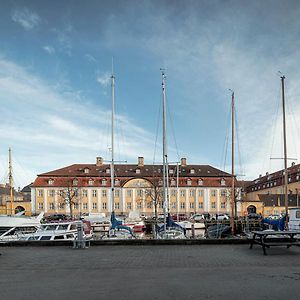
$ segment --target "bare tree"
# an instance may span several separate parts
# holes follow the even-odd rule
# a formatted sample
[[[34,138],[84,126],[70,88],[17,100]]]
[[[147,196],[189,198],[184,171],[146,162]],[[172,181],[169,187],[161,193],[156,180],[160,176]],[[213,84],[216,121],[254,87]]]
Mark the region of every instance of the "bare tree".
[[[163,191],[162,184],[160,179],[153,179],[152,178],[151,183],[152,186],[145,189],[145,191],[146,195],[150,197],[152,200],[154,206],[155,216],[155,220],[157,220],[158,214],[158,207],[159,203],[163,201]]]
[[[68,178],[67,182],[67,186],[63,189],[59,191],[59,196],[63,199],[65,204],[69,206],[70,210],[70,215],[72,219],[73,217],[73,208],[74,204],[78,204],[78,199],[80,190],[78,186],[78,179],[76,178]]]

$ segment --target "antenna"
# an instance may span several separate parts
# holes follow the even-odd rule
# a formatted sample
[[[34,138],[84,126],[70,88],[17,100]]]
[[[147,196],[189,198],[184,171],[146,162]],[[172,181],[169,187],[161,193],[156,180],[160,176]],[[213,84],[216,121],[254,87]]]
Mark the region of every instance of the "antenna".
[[[112,55],[111,61],[111,65],[112,77],[114,73],[114,62],[113,57]]]

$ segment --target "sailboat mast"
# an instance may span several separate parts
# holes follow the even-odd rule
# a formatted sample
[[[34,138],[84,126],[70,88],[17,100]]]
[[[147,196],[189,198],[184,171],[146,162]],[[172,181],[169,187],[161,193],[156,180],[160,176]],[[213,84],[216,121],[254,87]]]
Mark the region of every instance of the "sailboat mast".
[[[115,109],[115,77],[112,69],[111,84],[111,88],[112,104],[111,127],[112,125],[111,132],[111,212],[115,211],[114,210],[114,129]]]
[[[234,93],[232,90],[232,99],[231,103],[232,115],[232,178],[231,197],[231,216],[230,223],[232,230],[233,235],[235,231],[234,220],[235,214],[234,210],[235,206],[235,182],[234,157],[235,152],[234,149],[234,107]]]
[[[166,214],[168,206],[169,206],[168,201],[168,183],[167,179],[168,173],[168,169],[167,162],[168,164],[167,157],[167,148],[166,127],[167,124],[166,119],[166,94],[165,83],[166,77],[164,71],[165,70],[161,70],[162,74],[162,86],[163,106],[163,196],[164,204],[163,202],[164,222],[164,233],[166,233]]]
[[[10,213],[12,216],[13,212],[12,214],[13,208],[13,185],[12,168],[12,163],[11,152],[11,148],[9,148],[9,180],[10,196]]]
[[[286,129],[285,110],[285,97],[284,84],[285,76],[281,76],[282,94],[282,99],[283,119],[283,128],[284,148],[284,187],[285,203],[286,223],[286,227],[288,223],[288,183],[287,164],[287,150],[286,133]]]

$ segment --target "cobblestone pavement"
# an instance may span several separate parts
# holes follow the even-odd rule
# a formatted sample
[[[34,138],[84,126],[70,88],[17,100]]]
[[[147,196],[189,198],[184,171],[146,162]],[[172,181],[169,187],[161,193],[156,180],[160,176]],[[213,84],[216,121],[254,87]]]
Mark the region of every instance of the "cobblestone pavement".
[[[1,300],[28,299],[114,299],[118,300],[127,299],[227,299],[300,299],[300,248],[272,248],[268,250],[268,255],[264,256],[261,247],[255,246],[251,251],[248,245],[212,245],[176,246],[95,246],[88,249],[75,250],[68,247],[0,247],[0,280]]]

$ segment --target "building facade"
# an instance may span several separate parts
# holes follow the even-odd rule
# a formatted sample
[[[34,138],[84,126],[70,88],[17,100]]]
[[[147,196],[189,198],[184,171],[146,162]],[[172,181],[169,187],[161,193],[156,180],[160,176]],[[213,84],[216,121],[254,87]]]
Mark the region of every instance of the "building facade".
[[[46,214],[62,213],[67,214],[79,215],[91,213],[103,213],[107,215],[112,211],[110,165],[104,164],[102,158],[98,157],[95,164],[76,164],[57,170],[38,175],[31,188],[32,213],[37,214],[43,210]],[[230,213],[230,191],[232,179],[230,174],[208,165],[188,165],[183,157],[177,171],[177,165],[169,165],[169,206],[171,214],[179,213],[189,215],[197,213],[209,212],[211,214]],[[116,213],[128,215],[130,211],[137,210],[148,217],[154,215],[156,208],[158,213],[163,213],[162,185],[163,165],[144,165],[144,157],[138,157],[138,164],[116,164],[114,169],[115,173],[114,192],[114,209]],[[238,214],[240,207],[238,205]]]
[[[23,193],[14,189],[12,195],[13,195],[12,202],[12,208],[11,210],[10,195],[10,189],[9,184],[0,184],[0,214],[10,215],[11,214],[15,214],[21,211],[25,211],[26,216],[27,215],[31,215],[31,203],[30,199],[25,199]]]
[[[253,210],[265,216],[273,214],[278,215],[285,212],[284,189],[284,169],[273,173],[267,173],[263,177],[262,175],[247,184],[245,201],[242,206],[242,211],[246,211]],[[288,175],[288,207],[299,207],[300,201],[299,202],[300,186],[300,164],[293,164],[287,169]]]

